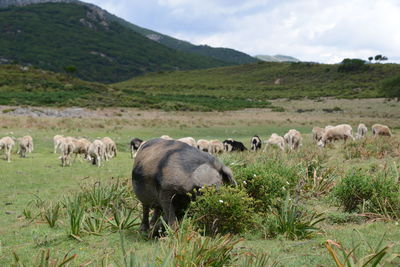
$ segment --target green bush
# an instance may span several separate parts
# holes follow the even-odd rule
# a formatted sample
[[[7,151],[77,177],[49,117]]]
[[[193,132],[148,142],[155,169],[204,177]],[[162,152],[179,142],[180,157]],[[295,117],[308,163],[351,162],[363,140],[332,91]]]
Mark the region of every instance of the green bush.
[[[204,229],[206,234],[210,234],[221,233],[221,234],[232,233],[237,234],[245,232],[247,229],[251,228],[254,222],[254,200],[247,195],[245,191],[237,188],[227,187],[222,187],[217,190],[215,187],[208,187],[200,190],[202,194],[201,196],[197,197],[196,201],[191,203],[189,214],[194,218],[200,229]]]
[[[364,170],[352,170],[336,185],[333,191],[333,195],[337,198],[346,211],[351,212],[353,211],[378,213],[387,217],[398,218],[400,217],[400,186],[397,178],[386,171],[381,171],[373,173],[369,173]]]
[[[359,71],[364,71],[368,69],[368,67],[369,66],[365,65],[365,61],[360,59],[351,59],[347,58],[343,60],[338,68],[338,72],[346,73],[350,72]]]
[[[342,151],[344,155],[345,159],[350,159],[359,158],[363,159],[376,158],[380,159],[387,156],[396,157],[400,156],[400,142],[397,141],[396,138],[379,138],[367,137],[369,138],[364,138],[360,140],[356,140],[355,142],[348,142],[343,146]]]
[[[391,78],[384,80],[384,82],[382,84],[381,91],[385,97],[390,98],[397,98],[397,102],[398,101],[400,100],[400,75],[398,75]]]
[[[265,162],[261,162],[238,168],[234,170],[236,180],[237,180],[241,187],[245,188],[249,196],[256,200],[255,207],[257,212],[265,212],[269,210],[269,207],[285,197],[288,192],[293,191],[300,179],[300,173],[296,166],[289,166],[279,159],[269,159]]]
[[[298,203],[295,203],[288,193],[286,199],[280,203],[280,205],[275,208],[271,208],[272,216],[268,217],[266,222],[269,234],[273,236],[280,234],[290,239],[300,239],[309,238],[320,229],[315,225],[324,220],[322,214],[318,214],[314,212],[309,212],[298,205]]]

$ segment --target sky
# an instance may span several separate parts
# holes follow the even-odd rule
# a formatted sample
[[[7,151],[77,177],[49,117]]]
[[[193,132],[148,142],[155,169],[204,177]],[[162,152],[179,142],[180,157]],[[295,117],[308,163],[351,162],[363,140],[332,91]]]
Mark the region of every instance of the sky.
[[[215,47],[227,47],[242,51],[253,56],[261,54],[268,55],[279,54],[293,56],[303,61],[312,61],[324,63],[336,63],[341,61],[345,58],[359,58],[363,59],[380,54],[388,57],[391,62],[400,63],[400,0],[84,0],[98,6],[134,24],[196,44],[205,44]]]

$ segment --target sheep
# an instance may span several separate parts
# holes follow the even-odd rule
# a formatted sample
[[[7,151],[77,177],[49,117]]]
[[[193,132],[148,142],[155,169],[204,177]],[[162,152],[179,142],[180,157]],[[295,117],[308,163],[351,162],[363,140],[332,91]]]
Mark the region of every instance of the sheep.
[[[262,143],[262,142],[259,136],[258,135],[254,135],[251,140],[251,150],[255,151],[259,149],[261,149]]]
[[[301,133],[298,131],[294,129],[290,129],[284,136],[285,143],[288,145],[289,149],[294,150],[301,146],[302,138]]]
[[[58,149],[59,149],[59,147],[61,143],[64,138],[62,135],[56,135],[53,137],[54,147],[54,154],[56,154]]]
[[[81,138],[77,139],[73,138],[71,142],[74,144],[74,149],[73,153],[75,154],[75,160],[78,155],[79,154],[83,155],[86,160],[88,156],[88,150],[91,143],[90,141],[84,138]]]
[[[354,138],[359,139],[360,139],[366,136],[368,129],[365,124],[361,123],[358,126],[356,137]]]
[[[392,136],[392,134],[389,127],[385,125],[379,124],[374,124],[372,127],[372,132],[373,136]]]
[[[117,148],[115,143],[112,139],[108,137],[105,137],[101,139],[101,140],[105,146],[105,160],[107,161],[112,158],[117,156]]]
[[[197,148],[201,151],[206,152],[210,152],[210,142],[206,140],[202,139],[199,139],[197,142]]]
[[[74,143],[70,141],[68,141],[64,139],[58,146],[61,152],[61,156],[58,158],[61,159],[61,163],[62,167],[69,166],[71,165],[71,156],[74,152],[75,148]]]
[[[312,129],[313,139],[315,142],[319,142],[321,139],[325,131],[325,129],[319,127],[315,127]]]
[[[197,145],[195,139],[191,137],[183,137],[185,138],[181,138],[176,141],[179,141],[185,143],[191,146],[196,147]]]
[[[247,149],[242,142],[236,141],[232,139],[227,139],[223,141],[224,149],[224,150],[228,152],[237,151],[243,151],[247,150]]]
[[[222,142],[218,140],[212,140],[210,141],[209,142],[209,148],[208,152],[212,154],[218,154],[223,153],[224,149],[224,146]]]
[[[5,159],[7,162],[11,162],[11,156],[12,148],[15,144],[13,138],[7,136],[0,139],[0,150],[3,149],[4,149]]]
[[[134,154],[136,154],[134,152],[138,150],[140,146],[143,142],[144,141],[138,138],[133,138],[130,142],[130,148],[131,154],[131,158],[134,158]]]
[[[323,147],[325,146],[327,142],[335,141],[341,139],[343,139],[346,144],[347,139],[350,138],[355,141],[355,139],[352,134],[352,128],[350,125],[346,124],[342,124],[331,128],[325,131],[321,139],[318,143],[318,146]]]
[[[284,151],[285,145],[285,141],[283,137],[278,135],[275,133],[274,132],[266,142],[265,140],[266,145],[264,149],[264,153],[265,152],[268,146],[271,145],[275,145],[279,147],[282,151]]]
[[[97,165],[97,167],[100,167],[101,165],[101,159],[104,158],[104,154],[106,153],[105,144],[100,140],[96,139],[90,144],[88,152],[89,156],[88,159],[91,160],[93,165]]]
[[[163,135],[159,138],[166,140],[173,140],[173,138],[169,137],[171,136],[165,135]]]
[[[28,135],[18,139],[19,143],[19,150],[17,153],[21,155],[19,156],[25,158],[27,153],[32,153],[33,151],[33,141],[32,137]]]

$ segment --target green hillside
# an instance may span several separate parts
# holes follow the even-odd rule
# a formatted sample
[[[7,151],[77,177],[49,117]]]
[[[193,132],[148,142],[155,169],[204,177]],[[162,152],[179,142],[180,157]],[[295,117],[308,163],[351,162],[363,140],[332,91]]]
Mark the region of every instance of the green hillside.
[[[76,75],[80,78],[91,81],[110,82],[121,81],[144,73],[163,70],[192,69],[213,67],[227,65],[227,63],[211,58],[181,52],[168,48],[141,35],[116,22],[108,20],[103,13],[84,5],[68,3],[48,3],[17,7],[11,7],[0,9],[0,61],[15,61],[25,64],[31,64],[40,68],[60,72],[67,66],[74,66],[78,69]]]
[[[340,65],[301,63],[284,63],[260,62],[258,63],[203,70],[166,72],[161,74],[149,74],[116,84],[120,88],[125,92],[145,96],[160,96],[164,97],[168,96],[185,101],[189,99],[195,100],[200,97],[213,97],[223,100],[241,99],[255,103],[262,103],[270,99],[278,98],[325,97],[330,96],[342,98],[370,98],[383,96],[379,91],[382,80],[400,72],[400,65],[394,64],[370,64],[362,71],[349,72],[345,73],[337,71]]]
[[[118,106],[141,107],[151,106],[149,102],[137,97],[131,97],[123,94],[118,90],[109,86],[92,82],[88,82],[62,74],[16,65],[0,65],[0,105],[21,105],[44,106],[68,106],[97,107]]]
[[[145,36],[170,48],[175,49],[179,51],[210,57],[226,62],[233,64],[241,64],[257,62],[257,59],[248,55],[244,53],[233,49],[227,48],[218,48],[212,47],[205,45],[194,45],[189,42],[180,40],[145,28],[143,28],[112,15],[110,15],[110,18]]]

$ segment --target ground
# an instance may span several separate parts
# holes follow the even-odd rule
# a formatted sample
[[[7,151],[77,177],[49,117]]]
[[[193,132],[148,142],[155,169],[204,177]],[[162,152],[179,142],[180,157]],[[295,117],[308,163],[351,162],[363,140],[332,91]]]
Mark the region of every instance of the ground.
[[[249,147],[250,138],[256,133],[264,140],[273,132],[283,135],[288,129],[294,128],[299,130],[305,138],[304,147],[313,146],[310,133],[313,126],[324,126],[329,124],[350,123],[355,129],[361,121],[369,127],[374,123],[381,123],[389,125],[397,136],[400,132],[400,102],[387,102],[383,99],[353,100],[323,99],[325,100],[274,100],[273,104],[284,108],[285,112],[273,112],[267,109],[252,109],[224,112],[167,112],[155,110],[142,110],[123,108],[100,109],[83,111],[78,117],[38,117],[9,115],[6,111],[11,107],[0,107],[0,137],[8,135],[18,137],[29,134],[33,137],[35,145],[34,153],[23,159],[17,156],[15,147],[11,164],[0,159],[0,266],[9,266],[13,261],[13,251],[22,258],[32,260],[42,248],[51,248],[53,254],[61,257],[69,251],[78,255],[77,263],[90,263],[97,267],[105,255],[118,261],[122,256],[119,233],[110,233],[99,236],[91,235],[84,236],[80,242],[68,236],[65,229],[66,221],[62,219],[57,227],[51,228],[42,220],[27,220],[23,214],[24,209],[29,209],[31,202],[39,198],[48,201],[58,201],[80,190],[80,186],[98,181],[105,183],[119,179],[130,182],[133,163],[128,150],[128,143],[132,137],[148,139],[166,134],[174,138],[189,136],[199,139],[221,139],[234,138],[242,141]],[[270,254],[273,259],[286,266],[335,266],[323,243],[328,239],[340,241],[347,245],[360,240],[356,231],[360,231],[369,242],[376,244],[386,232],[384,243],[395,242],[395,250],[399,252],[400,229],[397,221],[369,221],[361,223],[354,222],[337,224],[327,220],[321,223],[322,230],[313,239],[292,241],[283,238],[265,239],[256,234],[243,235],[240,245],[253,252],[258,251]],[[56,134],[94,138],[109,136],[117,142],[119,151],[118,156],[101,167],[97,168],[78,158],[71,167],[62,168],[57,154],[52,154],[53,144],[52,138]],[[158,240],[149,240],[140,235],[137,227],[124,233],[127,249],[152,260],[159,254]],[[328,151],[332,157],[332,165],[341,168],[348,168],[355,164],[371,164],[388,162],[400,165],[399,158],[360,160],[346,160],[338,152],[342,145],[341,141]],[[328,198],[310,198],[307,205],[321,212],[328,214],[340,213],[341,209]],[[332,112],[337,106],[341,109]]]

